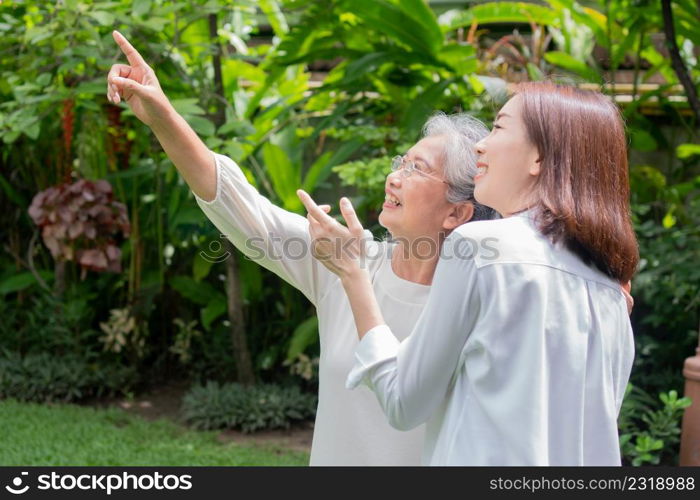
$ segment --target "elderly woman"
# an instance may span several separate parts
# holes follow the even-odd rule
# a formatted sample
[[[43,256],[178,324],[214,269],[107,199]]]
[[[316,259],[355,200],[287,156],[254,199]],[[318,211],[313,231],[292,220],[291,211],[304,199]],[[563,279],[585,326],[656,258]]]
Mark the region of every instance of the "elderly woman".
[[[281,209],[259,194],[231,159],[211,152],[173,109],[160,88],[155,74],[123,36],[115,32],[114,37],[129,61],[129,65],[114,65],[108,76],[108,99],[115,104],[124,99],[138,118],[151,127],[161,144],[192,190],[199,205],[210,220],[243,252],[299,289],[317,307],[320,341],[319,398],[311,454],[311,465],[419,465],[424,433],[422,425],[409,432],[399,432],[388,424],[372,392],[366,388],[355,391],[345,389],[345,379],[352,366],[352,355],[358,343],[351,311],[340,280],[311,256],[309,224],[306,218]],[[386,199],[378,221],[391,232],[394,243],[370,241],[367,254],[368,280],[397,341],[404,340],[418,319],[427,298],[443,240],[455,228],[470,220],[491,218],[495,212],[474,202],[473,195],[476,156],[472,146],[488,133],[483,125],[470,117],[437,115],[426,124],[425,137],[401,157],[395,158],[386,182]],[[306,248],[295,249],[293,259],[281,250],[287,242],[305,242]]]
[[[373,390],[393,427],[407,430],[427,422],[424,463],[434,465],[620,465],[617,419],[634,358],[634,342],[624,295],[619,284],[629,282],[638,264],[638,249],[630,218],[626,141],[619,109],[603,94],[547,83],[522,83],[497,115],[491,135],[477,143],[479,173],[475,178],[475,199],[504,215],[502,220],[464,224],[445,240],[428,301],[413,331],[403,343],[393,336],[361,260],[361,227],[347,199],[340,202],[348,228],[343,227],[317,208],[305,192],[298,193],[309,211],[311,233],[321,242],[314,251],[340,278],[352,308],[361,340],[347,386],[365,385]],[[326,240],[347,240],[351,252],[330,253]],[[481,248],[488,239],[488,252]]]

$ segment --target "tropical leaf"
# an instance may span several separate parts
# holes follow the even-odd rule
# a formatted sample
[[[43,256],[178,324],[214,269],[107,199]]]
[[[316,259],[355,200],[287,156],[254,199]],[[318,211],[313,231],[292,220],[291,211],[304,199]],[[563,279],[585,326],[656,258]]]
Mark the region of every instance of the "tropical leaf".
[[[318,319],[316,316],[312,316],[297,326],[292,335],[287,353],[287,360],[295,360],[299,354],[303,353],[309,346],[318,341]]]
[[[16,292],[23,290],[37,282],[35,276],[29,271],[12,275],[0,281],[0,295]],[[50,281],[53,277],[53,273],[48,271],[38,271],[38,273],[44,281]]]
[[[188,276],[175,276],[170,281],[171,286],[184,297],[197,304],[206,305],[216,300],[224,297],[223,293],[219,292],[210,284],[204,281],[198,282]]]
[[[470,26],[474,23],[478,25],[509,23],[534,23],[542,25],[559,26],[560,22],[558,13],[549,7],[523,2],[490,2],[476,5],[467,10],[461,11],[455,15],[450,16],[449,20],[445,26],[446,30],[454,30],[461,27]]]
[[[350,12],[373,29],[410,48],[414,51],[432,55],[436,55],[442,42],[442,36],[436,37],[434,30],[430,28],[430,20],[425,20],[421,22],[409,15],[399,6],[383,0],[348,0],[343,5],[346,11]]]
[[[405,130],[408,137],[412,137],[417,136],[420,129],[427,118],[435,109],[435,105],[443,96],[445,91],[449,85],[455,81],[455,79],[447,79],[436,83],[418,95],[411,103],[405,113],[401,126]]]
[[[584,62],[566,53],[557,51],[552,51],[544,54],[545,60],[551,64],[558,66],[574,73],[584,78],[588,81],[598,83],[602,81],[601,76],[595,69],[591,68]]]
[[[209,330],[212,322],[227,312],[227,304],[223,295],[218,297],[209,303],[202,309],[200,314],[203,327],[207,330]]]
[[[306,192],[311,193],[318,187],[318,185],[325,181],[331,173],[333,167],[346,161],[362,144],[361,139],[355,139],[345,143],[333,152],[327,152],[317,159],[309,169],[304,179],[303,188]]]
[[[300,211],[302,207],[301,203],[296,195],[296,191],[301,184],[301,179],[300,166],[291,162],[286,152],[280,147],[267,141],[262,147],[262,152],[265,168],[271,180],[276,193],[279,196],[287,210],[296,211]]]

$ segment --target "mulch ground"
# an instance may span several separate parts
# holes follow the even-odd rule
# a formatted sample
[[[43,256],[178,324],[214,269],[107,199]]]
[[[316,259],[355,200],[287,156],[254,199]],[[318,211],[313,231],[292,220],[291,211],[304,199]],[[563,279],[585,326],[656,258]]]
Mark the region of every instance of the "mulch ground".
[[[180,419],[180,409],[183,396],[190,387],[189,381],[174,381],[146,391],[132,398],[106,398],[88,401],[82,404],[98,408],[118,407],[127,412],[151,421],[162,419],[167,419],[181,426],[186,426]],[[295,451],[309,452],[312,440],[313,426],[311,421],[293,426],[287,430],[282,429],[245,433],[238,431],[228,430],[220,432],[217,436],[217,440],[222,443],[234,442],[246,445],[255,445],[279,447]]]

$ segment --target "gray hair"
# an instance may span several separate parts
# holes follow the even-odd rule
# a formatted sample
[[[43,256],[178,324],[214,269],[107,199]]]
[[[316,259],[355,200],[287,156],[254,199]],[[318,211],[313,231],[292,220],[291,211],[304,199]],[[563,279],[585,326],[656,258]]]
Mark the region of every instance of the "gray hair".
[[[486,220],[498,218],[497,213],[492,209],[477,202],[474,197],[474,177],[477,172],[477,154],[475,150],[475,144],[488,135],[488,129],[477,119],[465,113],[447,115],[439,111],[429,118],[423,128],[423,137],[440,136],[445,137],[444,148],[444,176],[449,185],[447,192],[447,200],[451,203],[472,202],[474,206],[474,214],[471,220]]]

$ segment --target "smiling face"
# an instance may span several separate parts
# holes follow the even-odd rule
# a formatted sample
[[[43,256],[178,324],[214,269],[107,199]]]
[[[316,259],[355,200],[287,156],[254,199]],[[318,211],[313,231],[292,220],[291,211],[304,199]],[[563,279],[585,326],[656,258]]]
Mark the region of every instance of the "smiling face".
[[[476,150],[479,156],[478,162],[479,172],[475,178],[475,197],[477,201],[494,209],[506,216],[531,206],[534,187],[540,172],[537,148],[530,142],[522,117],[522,106],[521,99],[517,94],[507,102],[498,114],[491,133],[476,145]]]
[[[453,229],[455,205],[446,200],[448,185],[441,181],[444,177],[443,165],[444,161],[444,138],[440,136],[429,136],[416,143],[406,154],[405,159],[415,162],[416,170],[408,177],[404,177],[403,169],[390,173],[385,183],[386,199],[379,217],[379,222],[383,227],[387,228],[394,238],[405,238],[411,240],[426,236],[433,237],[442,231]],[[423,175],[419,172],[427,173],[431,176]]]

